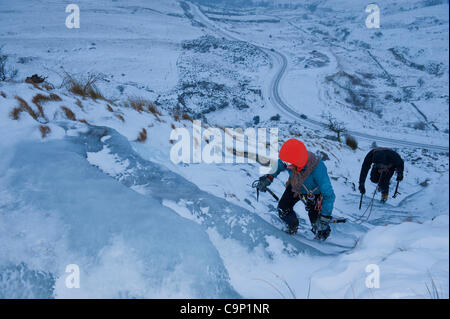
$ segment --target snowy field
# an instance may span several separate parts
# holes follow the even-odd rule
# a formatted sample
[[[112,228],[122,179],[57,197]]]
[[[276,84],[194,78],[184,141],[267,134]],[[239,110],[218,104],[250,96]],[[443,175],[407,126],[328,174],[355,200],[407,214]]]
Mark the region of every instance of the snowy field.
[[[66,28],[66,1],[0,0],[0,57],[5,56],[6,78],[0,80],[0,298],[428,298],[449,298],[448,22],[448,1],[380,1],[381,28],[365,28],[365,5],[354,5],[354,1],[272,1],[269,6],[233,8],[171,0],[76,1],[80,9],[80,29]],[[258,199],[250,184],[260,176],[259,163],[173,163],[170,159],[175,142],[170,136],[175,128],[185,128],[191,134],[193,151],[209,146],[210,138],[195,138],[194,120],[202,122],[202,130],[213,128],[225,139],[225,128],[278,128],[279,146],[290,137],[301,139],[310,150],[322,155],[336,194],[333,216],[347,218],[347,223],[333,225],[330,237],[324,244],[313,240],[307,213],[300,202],[295,208],[301,224],[298,236],[287,235],[277,214],[275,201],[265,192]],[[377,193],[372,210],[361,218],[376,187],[368,181],[362,210],[358,210],[360,197],[357,187],[362,160],[373,145],[393,147],[405,160],[405,179],[400,184],[400,196],[393,198],[394,178],[388,203],[381,204]],[[359,141],[356,150],[337,140],[334,133],[323,126],[329,116],[342,123]],[[68,288],[66,266],[77,264],[81,276],[78,289]],[[288,174],[282,173],[270,187],[280,197]],[[368,288],[367,279],[375,265],[379,271],[379,286]],[[85,83],[91,74],[94,82],[93,90],[74,89],[73,82]],[[32,84],[24,80],[35,73],[46,78],[44,83]],[[242,158],[243,149],[237,147],[221,151]]]

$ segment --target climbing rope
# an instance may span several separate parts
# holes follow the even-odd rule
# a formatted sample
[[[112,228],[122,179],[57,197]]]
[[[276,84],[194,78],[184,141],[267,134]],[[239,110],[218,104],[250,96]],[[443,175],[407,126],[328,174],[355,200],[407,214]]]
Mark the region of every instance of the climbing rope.
[[[362,224],[363,222],[367,222],[369,219],[373,209],[373,204],[374,200],[378,187],[378,185],[374,192],[370,202],[369,204],[361,216],[354,221],[355,223]],[[365,215],[369,210],[369,213],[365,220],[363,220],[363,219]]]
[[[361,224],[368,221],[371,215],[373,208],[374,199],[379,186],[379,184],[381,180],[383,175],[386,171],[387,170],[381,170],[380,178],[379,179],[376,187],[370,202],[369,203],[369,204],[363,213],[363,214],[358,217],[354,222],[358,224]],[[369,213],[365,219],[364,221],[363,219],[364,217],[367,212],[369,212]]]

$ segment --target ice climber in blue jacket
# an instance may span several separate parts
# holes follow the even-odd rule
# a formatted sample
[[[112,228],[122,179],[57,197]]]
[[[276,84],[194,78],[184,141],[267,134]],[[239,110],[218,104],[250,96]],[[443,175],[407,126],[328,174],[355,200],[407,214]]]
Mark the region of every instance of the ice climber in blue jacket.
[[[305,146],[301,141],[294,139],[288,139],[282,146],[279,153],[278,167],[275,173],[262,176],[259,180],[259,190],[263,192],[282,171],[289,171],[289,179],[286,184],[286,188],[278,204],[278,212],[279,216],[288,226],[287,233],[292,234],[297,233],[299,222],[293,207],[300,199],[304,203],[312,226],[312,231],[315,235],[315,239],[325,240],[329,235],[331,231],[329,224],[334,206],[335,196],[326,167],[320,157],[308,151]]]

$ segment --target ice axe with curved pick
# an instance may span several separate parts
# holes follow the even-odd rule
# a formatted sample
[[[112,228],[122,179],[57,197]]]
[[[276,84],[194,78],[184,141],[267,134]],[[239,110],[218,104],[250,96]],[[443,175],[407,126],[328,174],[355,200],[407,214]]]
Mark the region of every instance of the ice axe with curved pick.
[[[401,195],[402,194],[398,192],[399,185],[400,181],[397,181],[397,183],[393,197],[394,198],[398,197],[397,196],[397,195]]]
[[[260,182],[259,180],[255,180],[252,184],[252,188],[256,188],[257,194],[257,201],[259,201]],[[279,201],[279,199],[277,195],[267,187],[265,187],[264,190],[265,191],[269,192],[276,201]]]

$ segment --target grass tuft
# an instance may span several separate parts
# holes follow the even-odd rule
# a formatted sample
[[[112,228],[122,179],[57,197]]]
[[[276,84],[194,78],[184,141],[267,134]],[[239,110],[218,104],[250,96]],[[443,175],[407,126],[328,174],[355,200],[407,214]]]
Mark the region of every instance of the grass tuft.
[[[42,86],[45,90],[50,91],[54,89],[54,86],[48,83],[43,83]]]
[[[128,108],[131,108],[140,113],[145,112],[150,113],[156,116],[162,115],[161,114],[161,113],[152,102],[144,98],[140,97],[132,96],[134,97],[128,97],[128,100],[125,101],[123,105]]]
[[[81,100],[77,99],[78,100],[74,103],[81,109],[83,109],[83,106]]]
[[[154,104],[150,103],[148,106],[148,111],[153,114],[153,115],[158,116],[162,115],[159,110],[158,110]]]
[[[38,104],[42,104],[51,101],[62,101],[62,99],[57,95],[53,93],[52,92],[49,96],[41,95],[43,94],[38,94],[33,97],[32,102],[37,105]]]
[[[15,107],[10,113],[10,118],[14,120],[19,120],[20,118],[20,114],[25,110],[21,107]]]
[[[140,132],[138,137],[137,140],[139,142],[145,142],[147,138],[147,132],[145,128],[143,128],[141,132]]]
[[[41,136],[43,139],[47,137],[46,136],[51,132],[51,130],[48,126],[44,125],[42,125],[39,127],[40,133],[41,131]]]
[[[115,116],[121,120],[122,122],[126,122],[125,121],[124,117],[120,114],[115,114]]]
[[[61,106],[61,109],[64,111],[66,118],[70,119],[68,120],[76,121],[76,117],[74,113],[68,108],[64,106]]]
[[[428,271],[428,275],[430,278],[430,282],[429,286],[426,282],[425,284],[428,294],[431,299],[440,299],[440,295],[434,279],[430,271]]]
[[[37,120],[38,117],[34,110],[30,107],[26,101],[20,97],[16,96],[15,95],[15,99],[19,102],[19,108],[20,108],[24,111],[25,111],[35,120]],[[20,112],[19,113],[20,115]]]
[[[39,114],[42,118],[46,119],[46,118],[42,104],[46,103],[50,101],[62,101],[62,99],[57,95],[52,93],[48,96],[42,95],[43,94],[38,94],[33,97],[32,102],[37,106],[39,113]]]
[[[193,122],[193,118],[189,115],[187,113],[183,113],[182,115],[182,119],[187,120],[191,122]]]
[[[77,77],[66,72],[63,81],[62,86],[66,87],[67,90],[76,95],[78,95],[84,98],[90,98],[94,100],[107,100],[102,94],[99,90],[96,85],[103,77],[101,74],[91,73],[84,77]]]
[[[356,150],[358,147],[358,143],[356,139],[352,136],[348,135],[346,135],[345,140],[346,145],[350,147],[352,150]]]

